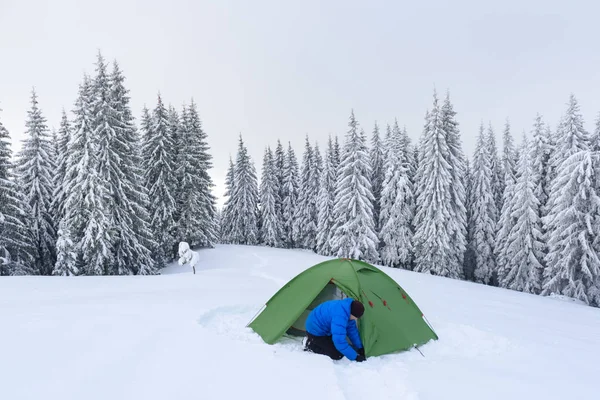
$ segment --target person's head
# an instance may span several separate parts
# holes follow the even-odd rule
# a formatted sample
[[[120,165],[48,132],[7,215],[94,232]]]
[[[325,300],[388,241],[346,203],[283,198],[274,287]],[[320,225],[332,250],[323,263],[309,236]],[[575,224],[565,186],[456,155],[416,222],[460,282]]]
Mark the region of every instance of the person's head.
[[[361,318],[364,312],[364,307],[362,303],[358,301],[354,300],[351,304],[351,312],[350,319],[355,320]]]

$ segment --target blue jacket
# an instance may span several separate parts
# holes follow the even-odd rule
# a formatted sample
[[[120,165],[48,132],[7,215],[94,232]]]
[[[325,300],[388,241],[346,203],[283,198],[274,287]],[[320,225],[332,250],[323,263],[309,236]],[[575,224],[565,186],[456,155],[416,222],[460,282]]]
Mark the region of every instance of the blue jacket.
[[[346,337],[350,338],[353,345],[358,349],[363,348],[355,320],[350,320],[350,307],[354,299],[348,298],[341,300],[332,300],[324,302],[315,308],[309,315],[305,324],[307,332],[315,336],[331,336],[336,349],[350,360],[355,360],[357,356],[357,352],[347,342]]]

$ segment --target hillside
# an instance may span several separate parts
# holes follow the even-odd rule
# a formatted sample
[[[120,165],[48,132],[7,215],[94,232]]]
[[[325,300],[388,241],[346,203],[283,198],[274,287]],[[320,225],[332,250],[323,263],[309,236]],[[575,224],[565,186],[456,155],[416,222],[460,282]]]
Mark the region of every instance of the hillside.
[[[423,356],[416,351],[371,358],[361,365],[344,359],[338,362],[301,351],[301,342],[288,339],[270,347],[245,326],[273,293],[299,272],[326,258],[308,252],[239,246],[222,246],[200,252],[201,264],[194,276],[189,268],[171,265],[160,276],[36,277],[4,277],[0,279],[0,399],[65,399],[128,399],[225,399],[257,397],[263,399],[503,399],[588,399],[598,394],[597,371],[600,358],[600,310],[571,302],[399,270],[384,268],[416,301],[441,338],[422,347]]]

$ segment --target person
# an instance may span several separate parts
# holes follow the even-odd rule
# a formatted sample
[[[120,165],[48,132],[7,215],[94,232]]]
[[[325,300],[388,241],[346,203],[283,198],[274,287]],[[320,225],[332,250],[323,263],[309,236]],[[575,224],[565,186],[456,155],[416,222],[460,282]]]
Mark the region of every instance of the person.
[[[351,360],[361,362],[366,360],[364,347],[359,334],[356,320],[361,318],[364,312],[364,307],[362,303],[350,298],[339,300],[331,300],[318,305],[309,315],[305,323],[307,335],[305,350],[318,354],[326,355],[335,360],[341,360],[344,356]],[[354,348],[347,342],[348,336]]]

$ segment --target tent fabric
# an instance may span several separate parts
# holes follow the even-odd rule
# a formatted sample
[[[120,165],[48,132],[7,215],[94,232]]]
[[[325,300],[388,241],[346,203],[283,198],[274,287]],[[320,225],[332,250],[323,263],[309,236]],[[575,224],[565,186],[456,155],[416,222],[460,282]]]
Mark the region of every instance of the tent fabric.
[[[367,356],[376,356],[406,350],[439,338],[425,320],[422,312],[407,293],[390,277],[381,270],[365,262],[352,259],[332,259],[310,267],[292,279],[269,299],[260,313],[247,325],[252,329],[268,344],[273,344],[286,333],[301,334],[305,332],[304,322],[309,312],[324,301],[336,298],[351,297],[360,301],[365,305],[365,313],[359,321],[359,331]],[[332,285],[336,286],[339,290],[333,290]]]

